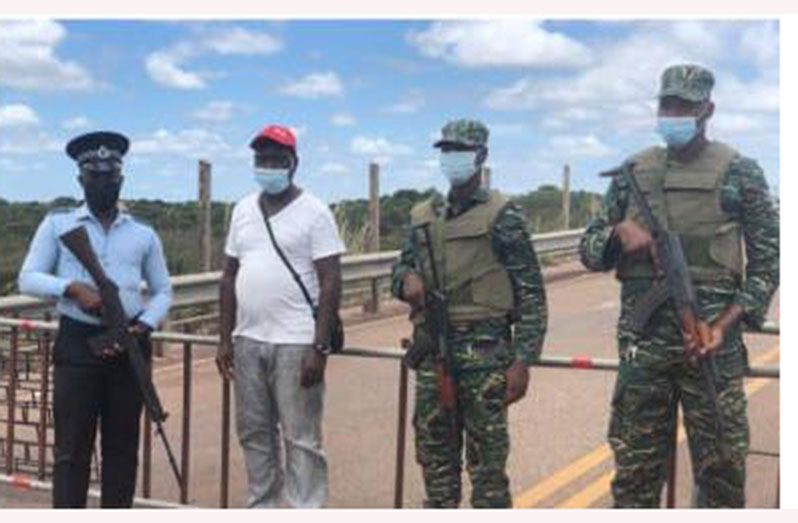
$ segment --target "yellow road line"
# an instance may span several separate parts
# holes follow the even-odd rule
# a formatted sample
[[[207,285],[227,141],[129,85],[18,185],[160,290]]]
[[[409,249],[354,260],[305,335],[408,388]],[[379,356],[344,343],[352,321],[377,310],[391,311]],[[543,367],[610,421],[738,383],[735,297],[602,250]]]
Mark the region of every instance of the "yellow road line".
[[[599,465],[612,455],[610,448],[605,442],[576,460],[564,468],[546,478],[514,499],[514,508],[528,508],[533,507],[563,487],[569,484]]]
[[[610,485],[614,470],[606,473],[584,488],[557,506],[557,508],[586,508],[591,506],[603,498],[610,494]],[[772,379],[766,378],[758,378],[750,381],[746,384],[745,389],[746,396],[751,397],[757,393],[772,382]],[[772,363],[779,358],[780,348],[778,344],[754,360],[754,365],[760,365]],[[680,427],[677,439],[677,445],[681,443],[686,439],[686,435],[683,424],[680,423]],[[581,475],[588,472],[588,468]]]
[[[615,470],[611,470],[600,477],[581,491],[576,494],[557,506],[557,508],[584,508],[589,507],[606,496],[609,492],[611,482]]]

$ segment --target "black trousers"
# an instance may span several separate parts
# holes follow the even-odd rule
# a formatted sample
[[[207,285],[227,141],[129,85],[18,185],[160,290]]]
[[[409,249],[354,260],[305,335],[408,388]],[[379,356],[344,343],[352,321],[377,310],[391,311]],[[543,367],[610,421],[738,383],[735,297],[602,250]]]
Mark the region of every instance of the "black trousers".
[[[138,449],[142,403],[141,396],[126,354],[121,355],[110,361],[105,361],[90,354],[86,339],[101,332],[102,328],[62,317],[54,349],[54,414],[55,428],[53,504],[54,508],[80,508],[86,506],[91,460],[99,419],[101,458],[101,507],[130,508],[134,497],[138,458]],[[141,339],[142,348],[148,360],[150,355],[148,339]]]

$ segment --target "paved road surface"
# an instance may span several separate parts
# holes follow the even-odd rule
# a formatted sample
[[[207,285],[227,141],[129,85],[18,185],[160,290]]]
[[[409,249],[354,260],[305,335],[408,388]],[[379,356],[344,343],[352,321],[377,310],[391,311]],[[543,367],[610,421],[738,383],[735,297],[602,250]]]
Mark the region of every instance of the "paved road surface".
[[[509,471],[516,507],[608,507],[612,460],[605,441],[609,399],[615,379],[613,372],[534,369],[528,396],[511,408],[511,449]],[[324,434],[330,469],[330,507],[392,507],[393,500],[399,366],[396,361],[335,356],[329,361]],[[549,355],[585,355],[615,358],[614,327],[618,312],[618,284],[608,275],[584,274],[551,282],[548,286],[550,321],[545,353]],[[190,502],[201,506],[219,506],[221,384],[212,360],[199,355],[195,365],[192,417]],[[748,380],[752,449],[779,452],[779,390],[777,380]],[[405,317],[400,315],[347,327],[347,346],[395,347],[411,331]],[[748,478],[748,506],[769,507],[775,503],[777,460],[771,457],[750,456]],[[171,413],[167,431],[179,455],[182,369],[178,363],[157,370],[156,382],[165,405]],[[423,497],[420,470],[414,460],[412,428],[408,422],[404,492],[404,506],[420,507]],[[154,442],[153,496],[175,501],[179,497],[159,442]],[[230,489],[230,506],[244,506],[246,499],[246,481],[241,452],[233,428]],[[752,363],[778,363],[778,336],[746,336]],[[691,484],[686,444],[683,439],[679,449],[677,506],[689,507]],[[771,309],[771,319],[778,320],[778,300]],[[470,495],[467,479],[463,499],[466,506]],[[409,402],[412,417],[412,375]]]

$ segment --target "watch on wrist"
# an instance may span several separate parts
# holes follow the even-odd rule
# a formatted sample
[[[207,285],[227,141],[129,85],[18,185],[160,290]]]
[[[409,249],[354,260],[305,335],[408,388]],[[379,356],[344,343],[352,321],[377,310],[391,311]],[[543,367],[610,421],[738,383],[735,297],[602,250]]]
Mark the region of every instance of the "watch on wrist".
[[[329,355],[332,351],[332,350],[329,344],[318,342],[320,343],[315,343],[313,346],[313,350],[325,356]]]

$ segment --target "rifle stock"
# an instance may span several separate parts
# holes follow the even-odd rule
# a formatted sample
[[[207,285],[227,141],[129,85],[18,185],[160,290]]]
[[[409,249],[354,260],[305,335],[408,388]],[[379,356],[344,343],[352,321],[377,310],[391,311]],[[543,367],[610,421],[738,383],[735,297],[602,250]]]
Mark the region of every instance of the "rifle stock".
[[[106,286],[116,286],[113,282],[108,279],[93,250],[87,233],[84,227],[78,227],[60,236],[60,239],[64,244],[80,262],[89,273],[92,278],[99,287]]]
[[[448,322],[447,299],[442,289],[442,284],[438,274],[429,223],[422,226],[425,242],[428,250],[430,265],[434,288],[427,292],[426,303],[428,311],[428,320],[432,325],[436,345],[437,359],[436,369],[438,376],[439,401],[444,409],[451,411],[456,410],[456,386],[452,374],[452,360],[451,353],[448,347]]]
[[[452,371],[452,358],[448,346],[448,304],[439,278],[429,223],[411,228],[411,236],[417,255],[416,262],[421,273],[426,275],[424,257],[420,253],[418,238],[418,230],[422,232],[428,253],[432,278],[432,289],[425,289],[425,306],[423,310],[413,311],[412,315],[423,314],[423,328],[417,330],[417,335],[423,338],[422,343],[416,342],[405,355],[403,359],[407,367],[415,369],[432,352],[436,360],[435,365],[439,404],[449,422],[449,437],[455,442],[459,437],[459,425],[457,413],[457,386]],[[456,452],[456,444],[451,448]]]

